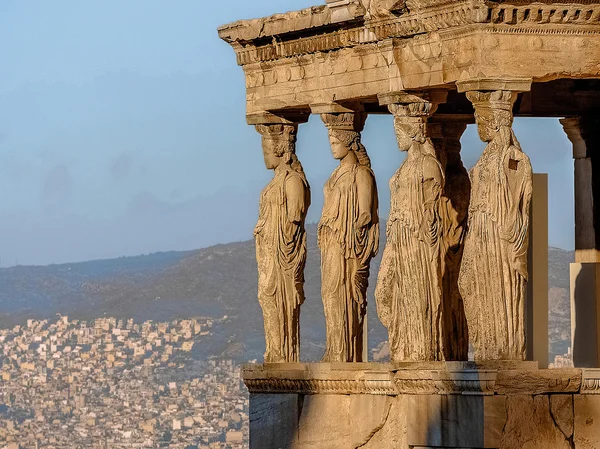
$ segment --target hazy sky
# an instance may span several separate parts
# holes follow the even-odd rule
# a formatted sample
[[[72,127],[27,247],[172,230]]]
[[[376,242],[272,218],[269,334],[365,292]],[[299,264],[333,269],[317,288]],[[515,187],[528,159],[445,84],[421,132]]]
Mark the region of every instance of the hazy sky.
[[[257,214],[258,193],[272,175],[264,169],[258,133],[244,123],[244,78],[232,49],[218,38],[216,27],[227,22],[312,6],[319,0],[278,0],[210,2],[202,0],[106,0],[1,1],[0,6],[0,266],[60,263],[171,250],[194,249],[218,243],[250,238]],[[573,163],[569,143],[556,120],[521,119],[514,126],[524,150],[530,155],[535,171],[550,174],[550,244],[567,249],[573,248]],[[325,127],[316,116],[300,128],[298,150],[313,190],[313,201],[308,220],[317,222],[321,209],[323,184],[336,164],[330,155]],[[363,139],[371,155],[380,190],[382,215],[387,217],[389,196],[387,182],[403,158],[396,146],[391,116],[375,116],[368,119]],[[463,139],[463,159],[471,167],[484,147],[471,126]]]

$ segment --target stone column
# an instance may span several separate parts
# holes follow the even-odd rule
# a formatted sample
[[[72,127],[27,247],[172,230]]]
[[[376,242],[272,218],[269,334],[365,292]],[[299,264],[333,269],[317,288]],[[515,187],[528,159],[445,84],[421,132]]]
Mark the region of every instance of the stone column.
[[[521,148],[512,129],[513,115],[512,111],[518,92],[530,90],[531,80],[471,80],[456,84],[460,92],[465,92],[475,109],[475,117],[481,139],[488,144],[481,157],[471,172],[472,189],[469,210],[469,228],[467,232],[459,281],[469,327],[470,340],[475,348],[475,360],[526,360],[526,285],[528,277],[528,263],[530,206],[533,186],[533,175],[530,160]]]
[[[258,299],[263,312],[266,347],[264,358],[265,363],[290,363],[299,361],[299,333],[300,307],[304,300],[304,271],[307,248],[306,241],[305,220],[310,202],[310,189],[301,164],[295,153],[295,146],[298,121],[266,113],[256,116],[248,117],[248,124],[254,124],[262,137],[263,155],[266,168],[274,171],[274,177],[261,193],[258,222],[254,231],[256,246],[256,255],[258,266]]]
[[[466,234],[471,185],[468,173],[462,162],[460,153],[461,149],[460,139],[467,127],[467,122],[449,118],[433,117],[428,125],[428,132],[435,146],[438,159],[444,168],[445,183],[440,204],[440,215],[443,224],[442,229],[441,248],[443,324],[446,334],[455,336],[446,348],[445,360],[468,360],[468,328],[465,315],[463,301],[458,286],[458,282]]]
[[[573,146],[575,176],[575,263],[571,265],[571,310],[573,361],[576,367],[600,367],[600,208],[597,200],[600,196],[600,166],[596,149],[600,147],[600,116],[585,116],[560,120]]]
[[[324,186],[324,207],[318,230],[318,241],[321,252],[321,290],[327,327],[326,350],[322,362],[366,362],[368,358],[367,325],[367,292],[371,259],[377,254],[379,245],[379,227],[377,187],[367,151],[361,141],[361,135],[367,115],[361,105],[344,106],[334,103],[322,105],[311,105],[312,112],[319,114],[328,129],[332,154],[340,163]]]
[[[459,345],[453,340],[460,337],[447,323],[442,291],[443,267],[446,251],[443,213],[444,171],[427,130],[427,119],[446,98],[445,92],[419,93],[396,92],[379,96],[380,104],[386,105],[394,116],[394,125],[400,150],[409,154],[390,182],[391,196],[391,205],[387,228],[387,241],[381,264],[375,295],[380,319],[388,330],[392,362],[417,361],[431,361],[452,359],[452,348]]]
[[[568,137],[573,144],[573,151],[575,174],[575,259],[576,263],[600,263],[600,207],[596,207],[600,198],[600,173],[598,160],[599,156],[594,150],[600,147],[600,116],[594,117],[581,117],[562,119],[561,123]]]

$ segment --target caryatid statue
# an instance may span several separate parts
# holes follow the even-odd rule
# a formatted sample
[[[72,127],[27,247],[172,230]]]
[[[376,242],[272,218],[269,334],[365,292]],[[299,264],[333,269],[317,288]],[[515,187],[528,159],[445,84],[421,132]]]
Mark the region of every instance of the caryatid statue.
[[[265,165],[269,169],[274,170],[274,177],[261,193],[260,201],[259,218],[254,232],[256,243],[256,256],[258,264],[258,298],[263,312],[266,343],[266,351],[264,357],[265,363],[295,362],[299,361],[299,321],[300,307],[304,300],[304,272],[307,248],[306,243],[305,218],[310,204],[310,189],[301,164],[295,154],[296,126],[287,124],[257,125],[257,130],[262,136],[262,142]]]
[[[365,147],[361,143],[361,133],[366,116],[361,112],[352,113],[320,114],[328,129],[332,154],[340,163],[326,183],[324,189],[324,208],[318,228],[318,243],[321,251],[322,295],[326,320],[326,349],[323,362],[363,362],[363,333],[367,302],[367,290],[371,259],[378,253],[379,239],[378,198],[375,179]]]
[[[442,314],[443,351],[445,360],[467,360],[469,347],[468,330],[463,301],[458,286],[458,282],[467,228],[468,211],[471,187],[468,173],[462,162],[460,153],[461,147],[460,139],[467,126],[466,122],[443,120],[428,124],[428,132],[434,145],[438,159],[444,171],[445,183],[441,196],[439,209],[442,226],[441,238]]]
[[[512,109],[517,96],[516,92],[499,90],[495,91],[469,91],[467,96],[474,106],[480,138],[488,144],[479,160],[470,173],[472,186],[469,210],[468,227],[459,282],[469,326],[470,339],[474,347],[476,360],[524,360],[526,355],[525,326],[526,282],[528,273],[527,262],[529,223],[529,211],[532,193],[533,174],[529,158],[522,150],[512,129],[513,116]]]
[[[388,106],[394,117],[394,125],[400,150],[408,153],[406,159],[390,181],[391,197],[391,207],[387,227],[387,240],[380,268],[375,294],[380,321],[388,328],[391,361],[432,361],[444,359],[442,337],[441,244],[443,222],[439,214],[440,200],[444,186],[444,176],[442,167],[436,156],[435,149],[426,131],[426,121],[434,106],[426,101],[404,104],[393,103]]]

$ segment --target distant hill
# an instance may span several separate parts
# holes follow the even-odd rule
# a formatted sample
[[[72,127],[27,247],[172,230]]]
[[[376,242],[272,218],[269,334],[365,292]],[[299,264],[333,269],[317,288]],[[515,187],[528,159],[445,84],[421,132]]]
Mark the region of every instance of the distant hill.
[[[260,359],[264,350],[264,343],[261,310],[256,298],[257,276],[253,241],[248,241],[215,246],[195,251],[162,253],[126,258],[42,267],[19,267],[0,269],[0,328],[24,322],[28,318],[51,318],[57,313],[66,314],[75,319],[92,319],[103,316],[132,317],[136,320],[167,320],[197,316],[228,317],[215,331],[215,339],[201,348],[196,348],[198,357],[225,356],[241,360]],[[316,243],[316,228],[313,224],[309,229],[309,242],[305,292],[307,297],[301,315],[302,360],[317,361],[324,351],[325,323],[320,295],[320,267],[319,252]],[[549,257],[550,267],[550,354],[566,353],[570,337],[569,282],[569,264],[573,259],[573,253],[551,248]],[[374,348],[387,339],[387,332],[378,319],[374,305],[373,292],[382,252],[373,262],[369,296],[371,303],[369,311],[369,347]]]

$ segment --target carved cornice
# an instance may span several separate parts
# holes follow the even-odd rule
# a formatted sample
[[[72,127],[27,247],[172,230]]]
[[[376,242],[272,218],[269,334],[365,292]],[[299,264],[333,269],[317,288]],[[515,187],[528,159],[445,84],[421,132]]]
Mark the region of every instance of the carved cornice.
[[[600,5],[596,2],[590,2],[580,1],[576,3],[564,4],[566,3],[558,4],[550,2],[546,4],[518,2],[502,3],[497,5],[490,10],[489,22],[495,24],[502,23],[512,25],[535,24],[563,24],[596,25],[600,24]]]
[[[243,65],[261,62],[266,62],[320,52],[325,52],[379,42],[393,38],[404,38],[426,33],[441,31],[445,33],[464,33],[464,27],[482,26],[487,30],[495,33],[588,35],[600,34],[600,3],[582,0],[576,3],[530,2],[515,1],[508,3],[485,2],[480,0],[468,0],[430,1],[414,1],[408,12],[391,18],[366,20],[358,23],[355,17],[346,22],[334,23],[329,20],[323,22],[321,26],[304,28],[302,37],[298,37],[296,29],[287,33],[264,36],[262,32],[259,39],[251,40],[236,39],[224,32],[235,27],[229,26],[221,27],[220,34],[236,51],[238,64]],[[242,27],[244,22],[236,22],[236,27]]]

